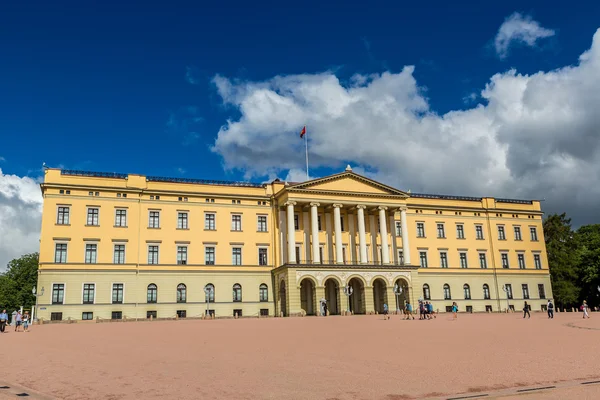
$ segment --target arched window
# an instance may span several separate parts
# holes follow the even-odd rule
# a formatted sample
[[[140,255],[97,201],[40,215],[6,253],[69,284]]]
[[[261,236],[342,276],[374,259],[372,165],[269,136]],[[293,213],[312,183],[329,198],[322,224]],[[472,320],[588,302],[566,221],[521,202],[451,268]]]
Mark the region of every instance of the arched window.
[[[233,301],[236,302],[241,302],[242,300],[242,288],[240,284],[234,284],[233,287]]]
[[[430,300],[430,288],[428,284],[424,284],[423,287],[423,298],[426,300]]]
[[[265,284],[261,284],[259,287],[259,297],[261,302],[267,302],[268,300],[268,286]]]
[[[464,284],[463,287],[464,292],[464,296],[465,300],[469,300],[471,299],[470,286],[468,284]]]
[[[185,303],[187,299],[186,286],[186,285],[182,283],[177,286],[177,303]]]
[[[153,284],[149,284],[147,288],[147,303],[156,303],[157,301],[157,285]]]
[[[484,284],[483,287],[483,291],[484,299],[489,300],[490,298],[490,293],[489,286],[486,284]]]
[[[205,302],[214,302],[215,296],[215,288],[213,284],[209,283],[204,287],[205,295]]]
[[[447,300],[451,300],[451,294],[450,287],[448,284],[444,284],[443,288],[444,294],[444,299]]]

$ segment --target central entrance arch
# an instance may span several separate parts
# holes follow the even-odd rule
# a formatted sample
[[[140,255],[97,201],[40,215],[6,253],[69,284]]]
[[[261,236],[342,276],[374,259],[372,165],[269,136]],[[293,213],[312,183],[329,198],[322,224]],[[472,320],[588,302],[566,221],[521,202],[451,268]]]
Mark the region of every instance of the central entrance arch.
[[[394,287],[398,286],[398,287],[402,288],[402,295],[396,296],[396,309],[400,310],[404,310],[407,302],[410,302],[410,296],[408,283],[406,280],[398,278],[394,283]],[[413,305],[413,310],[415,309],[415,305]]]
[[[355,277],[349,280],[348,285],[353,288],[353,293],[350,297],[350,311],[356,314],[366,314],[365,297],[365,287],[363,281],[360,279]]]
[[[325,298],[327,302],[327,306],[328,310],[331,315],[336,315],[340,314],[339,303],[340,305],[339,298],[340,294],[339,285],[337,281],[333,278],[330,278],[325,281]]]
[[[288,315],[287,312],[287,306],[286,297],[287,299],[286,292],[286,286],[285,281],[282,280],[280,284],[280,291],[279,295],[280,301],[280,312],[284,317]]]
[[[316,294],[315,290],[315,286],[312,280],[308,278],[304,278],[300,283],[300,293],[301,307],[306,313],[306,315],[315,315],[315,308],[316,300],[315,298]]]
[[[388,310],[391,305],[387,296],[386,284],[384,280],[380,278],[378,278],[373,281],[373,291],[374,307],[376,312],[382,314],[384,310],[384,304],[388,304]]]

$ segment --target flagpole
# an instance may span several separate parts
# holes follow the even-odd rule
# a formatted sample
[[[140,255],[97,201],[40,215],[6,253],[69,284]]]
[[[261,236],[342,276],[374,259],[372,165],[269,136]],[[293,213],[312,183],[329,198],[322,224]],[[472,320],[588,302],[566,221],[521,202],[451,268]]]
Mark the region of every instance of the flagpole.
[[[304,138],[305,136],[305,140],[306,158],[306,166],[307,180],[309,180],[309,169],[308,152],[307,135],[307,133],[305,133]]]

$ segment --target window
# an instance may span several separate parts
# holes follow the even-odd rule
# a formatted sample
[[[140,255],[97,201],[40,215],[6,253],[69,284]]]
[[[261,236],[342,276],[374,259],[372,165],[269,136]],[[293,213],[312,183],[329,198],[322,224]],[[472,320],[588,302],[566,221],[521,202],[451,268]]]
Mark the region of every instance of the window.
[[[234,284],[233,287],[233,301],[236,302],[241,302],[242,300],[242,288],[240,284]]]
[[[294,214],[294,228],[297,232],[300,229],[299,224],[299,216],[298,214]]]
[[[85,263],[96,263],[97,261],[97,244],[86,244],[85,247]]]
[[[242,229],[241,221],[242,217],[242,216],[238,214],[235,214],[230,217],[232,218],[231,225],[231,230],[234,231],[241,231]]]
[[[148,227],[151,228],[159,228],[160,226],[160,212],[158,211],[149,211],[149,223]]]
[[[156,303],[157,301],[157,285],[155,284],[149,284],[147,288],[147,303]]]
[[[97,208],[88,208],[87,213],[87,225],[92,226],[98,226],[99,224],[99,209]]]
[[[204,289],[205,293],[205,302],[214,302],[215,296],[215,289],[214,285],[209,283],[209,284],[206,285]]]
[[[444,284],[443,289],[444,295],[444,299],[447,300],[451,300],[451,292],[450,287],[448,284]]]
[[[461,252],[459,253],[460,263],[460,267],[463,268],[468,268],[467,255],[467,253],[465,252]]]
[[[125,262],[125,245],[121,244],[117,244],[115,245],[114,246],[114,264],[124,264]]]
[[[464,298],[465,300],[469,300],[471,299],[470,286],[468,284],[464,284],[463,287],[464,294]]]
[[[448,268],[448,264],[447,253],[445,252],[440,252],[440,264],[441,268]]]
[[[269,309],[260,309],[260,316],[269,316]]]
[[[429,300],[431,299],[430,294],[430,288],[428,284],[424,284],[423,287],[423,297],[425,300]]]
[[[546,297],[545,293],[545,289],[544,284],[538,284],[538,288],[539,298],[541,299],[545,299]]]
[[[445,238],[444,224],[440,223],[438,223],[437,226],[437,237],[440,238]]]
[[[317,219],[318,224],[317,224],[318,226],[318,230],[321,231],[322,229],[321,220],[321,216],[318,216]]]
[[[188,229],[188,213],[186,212],[178,212],[178,216],[177,229]]]
[[[111,314],[111,319],[114,320],[118,320],[122,319],[122,312],[120,311],[112,311]]]
[[[483,287],[483,296],[485,300],[491,299],[490,298],[490,293],[489,286],[486,284],[484,284]]]
[[[187,263],[187,246],[177,246],[177,264],[180,265],[186,265]]]
[[[480,267],[482,269],[487,269],[487,263],[486,254],[484,253],[479,253],[479,257]]]
[[[112,304],[122,304],[123,302],[123,293],[124,285],[122,284],[113,284],[112,291]]]
[[[205,264],[208,265],[215,265],[215,248],[213,247],[205,247]]]
[[[242,265],[242,249],[239,247],[236,247],[232,248],[232,265]]]
[[[537,232],[536,227],[530,227],[530,231],[531,241],[538,241]]]
[[[498,231],[498,239],[501,240],[506,240],[504,226],[499,226],[497,227]]]
[[[233,312],[233,316],[236,317],[242,317],[242,310],[240,309],[234,309]]]
[[[502,263],[502,267],[507,269],[509,268],[509,264],[508,255],[507,253],[502,253],[501,256]]]
[[[157,245],[149,245],[148,248],[148,264],[158,264],[159,258],[159,246]]]
[[[82,320],[93,320],[93,312],[82,312]]]
[[[464,225],[461,224],[457,224],[456,226],[457,234],[457,238],[459,239],[463,239],[465,238],[464,233]]]
[[[127,210],[123,209],[117,209],[115,213],[115,226],[118,227],[126,227],[127,225]]]
[[[67,244],[65,243],[57,243],[55,246],[55,263],[66,263],[67,261]]]
[[[319,246],[319,259],[321,263],[324,263],[323,250],[323,246]],[[299,257],[299,252],[300,248],[298,246],[297,248],[297,257]],[[298,261],[298,258],[297,259]]]
[[[518,226],[514,226],[514,231],[515,241],[521,241],[522,239],[521,232],[521,228]]]
[[[343,233],[345,231],[344,226],[344,217],[342,216],[340,216],[340,229]]]
[[[518,257],[518,261],[519,269],[525,269],[526,267],[525,263],[525,259],[524,254],[520,253],[516,256]]]
[[[427,258],[427,252],[423,252],[423,251],[419,253],[420,255],[420,265],[422,268],[426,268],[428,267]]]
[[[64,296],[64,284],[53,284],[52,303],[53,304],[63,304]]]
[[[95,284],[84,284],[83,289],[83,304],[94,304],[95,290]]]
[[[62,319],[62,312],[52,312],[51,315],[51,321],[61,321]]]
[[[146,318],[149,319],[156,319],[157,317],[157,311],[147,311],[146,314]]]
[[[512,286],[511,284],[505,284],[503,288],[504,291],[506,292],[508,300],[509,299],[513,299]]]
[[[395,221],[396,236],[399,237],[403,236],[402,235],[401,222],[399,221]]]
[[[206,213],[205,216],[205,230],[215,230],[215,214],[211,213]]]
[[[535,269],[542,269],[541,260],[540,254],[534,254],[534,261]]]
[[[260,232],[267,232],[267,216],[265,216],[259,215],[257,221],[257,231]]]
[[[420,222],[418,222],[417,225],[417,237],[419,237],[421,238],[425,237],[424,223]]]
[[[68,225],[69,223],[69,207],[58,207],[57,224],[62,225]]]
[[[403,265],[404,263],[404,259],[403,250],[398,250],[398,259],[400,264]]]
[[[529,294],[528,285],[526,284],[522,284],[523,299],[529,299]]]
[[[177,310],[176,313],[177,317],[180,318],[186,318],[186,310]]]
[[[186,303],[187,299],[187,295],[186,290],[187,289],[185,284],[182,283],[177,286],[177,294],[176,299],[177,303]]]
[[[268,302],[268,286],[265,284],[261,284],[259,287],[259,298],[261,302]]]
[[[475,226],[476,232],[476,239],[479,240],[483,240],[484,238],[483,233],[483,229],[482,225],[477,225]]]
[[[259,265],[263,265],[264,266],[268,265],[267,260],[267,248],[260,248],[258,249],[259,261]]]

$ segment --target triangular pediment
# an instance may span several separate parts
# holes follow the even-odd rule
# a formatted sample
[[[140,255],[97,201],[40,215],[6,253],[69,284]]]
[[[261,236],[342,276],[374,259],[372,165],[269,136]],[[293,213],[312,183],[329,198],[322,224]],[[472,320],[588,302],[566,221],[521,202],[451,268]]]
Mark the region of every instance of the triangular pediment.
[[[407,193],[401,191],[368,178],[352,172],[347,171],[342,173],[296,184],[289,186],[288,189],[297,190],[333,192],[350,193],[360,193],[372,195],[379,195],[408,197]]]

